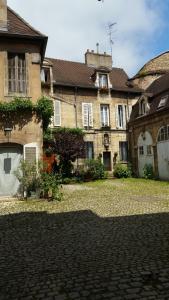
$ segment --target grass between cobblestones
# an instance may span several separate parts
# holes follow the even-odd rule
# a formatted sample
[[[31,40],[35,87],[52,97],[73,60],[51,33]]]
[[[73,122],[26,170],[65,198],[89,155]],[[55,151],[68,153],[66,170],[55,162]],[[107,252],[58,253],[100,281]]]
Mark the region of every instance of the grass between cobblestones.
[[[41,200],[15,201],[6,202],[0,201],[0,214],[8,214],[27,211],[46,211],[49,213],[66,212],[71,211],[90,210],[102,217],[108,217],[141,214],[145,214],[163,212],[169,212],[169,183],[151,180],[137,179],[129,178],[131,179],[116,179],[71,185],[66,185],[62,186],[63,198],[62,202],[49,202]]]

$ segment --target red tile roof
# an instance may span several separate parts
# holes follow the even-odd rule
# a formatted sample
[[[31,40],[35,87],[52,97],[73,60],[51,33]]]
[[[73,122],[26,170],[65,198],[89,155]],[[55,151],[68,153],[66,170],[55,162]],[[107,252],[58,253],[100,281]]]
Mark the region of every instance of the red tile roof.
[[[95,72],[95,68],[94,67],[90,67],[83,63],[63,60],[51,58],[45,58],[48,60],[52,63],[53,67],[53,72],[54,80],[55,84],[59,85],[72,86],[91,88],[95,88],[94,81],[92,80],[92,76]],[[114,90],[122,91],[137,92],[141,92],[140,88],[135,87],[131,87],[127,85],[128,76],[127,75],[123,69],[117,68],[112,68],[111,72],[109,73],[110,75],[110,80]]]

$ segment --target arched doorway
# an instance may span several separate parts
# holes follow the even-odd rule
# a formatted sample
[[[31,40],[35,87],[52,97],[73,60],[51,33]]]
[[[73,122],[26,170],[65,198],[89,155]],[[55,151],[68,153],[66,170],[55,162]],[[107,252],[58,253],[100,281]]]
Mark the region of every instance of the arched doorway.
[[[14,172],[18,167],[21,159],[23,155],[23,146],[22,146],[18,144],[6,143],[8,144],[0,144],[0,196],[14,196],[17,192],[19,187],[19,183],[17,179],[14,174]]]
[[[151,165],[152,165],[154,169],[154,159],[153,146],[152,148],[153,142],[152,137],[150,133],[147,131],[140,133],[138,140],[138,166],[139,176],[142,177],[143,177],[144,173],[144,168],[146,164]]]
[[[157,142],[157,148],[158,162],[158,166],[159,178],[165,180],[169,180],[169,125],[167,126],[165,126],[161,127],[158,133]]]

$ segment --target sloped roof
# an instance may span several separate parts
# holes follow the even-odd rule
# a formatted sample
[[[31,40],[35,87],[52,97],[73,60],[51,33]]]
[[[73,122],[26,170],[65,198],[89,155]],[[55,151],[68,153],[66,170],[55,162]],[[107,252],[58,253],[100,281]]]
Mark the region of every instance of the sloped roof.
[[[168,89],[169,89],[169,73],[166,73],[166,74],[162,76],[156,80],[147,88],[146,92],[151,93],[153,97],[154,96],[163,92]]]
[[[156,80],[149,86],[145,92],[147,95],[151,95],[148,99],[150,107],[149,111],[148,112],[145,116],[148,116],[154,113],[158,113],[167,109],[169,109],[169,73],[166,73],[166,74],[162,76]],[[131,117],[131,121],[137,119],[139,116],[139,100],[133,107]],[[167,94],[168,96],[168,98],[164,106],[159,108],[159,104],[162,97],[166,96]]]
[[[46,58],[52,63],[53,67],[53,71],[54,83],[58,85],[62,85],[73,86],[91,88],[95,88],[94,81],[92,77],[95,72],[95,68],[87,66],[85,63],[75,62],[57,59],[51,58]],[[109,74],[110,74],[110,80],[114,90],[115,89],[120,91],[139,92],[142,90],[136,87],[129,87],[127,84],[128,77],[124,70],[119,68],[112,68],[112,69]]]
[[[0,29],[0,34],[7,35],[17,35],[21,36],[38,37],[42,37],[40,38],[47,37],[35,29],[29,24],[21,17],[15,12],[10,8],[8,6],[7,11],[8,27],[8,31],[1,31]]]
[[[169,71],[169,51],[166,51],[156,56],[151,59],[146,63],[144,65],[137,73],[134,77],[130,78],[130,80],[132,80],[136,78],[143,77],[148,75],[152,75],[157,74],[162,75]]]

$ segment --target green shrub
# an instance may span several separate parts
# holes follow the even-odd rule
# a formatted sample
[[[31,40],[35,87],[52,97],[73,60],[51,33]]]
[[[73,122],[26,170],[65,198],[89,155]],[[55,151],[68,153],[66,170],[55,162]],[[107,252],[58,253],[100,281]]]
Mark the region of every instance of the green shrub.
[[[153,179],[154,177],[153,167],[152,164],[145,164],[144,168],[143,169],[143,177],[146,179]]]
[[[28,195],[32,188],[35,189],[37,185],[38,180],[38,176],[36,163],[30,163],[26,161],[22,160],[21,160],[19,165],[17,169],[14,172],[15,177],[17,178],[20,183],[20,188],[21,194],[23,198],[27,198]]]
[[[41,175],[40,182],[40,188],[43,194],[43,197],[48,199],[50,198],[52,200],[56,200],[60,201],[62,197],[62,193],[60,191],[60,177],[51,173],[47,173],[43,172]]]
[[[114,170],[113,175],[118,178],[127,178],[132,176],[131,167],[125,164],[117,163],[114,168]]]
[[[93,179],[91,180],[104,179],[105,177],[105,173],[104,166],[101,161],[100,159],[89,159],[91,160],[87,160],[85,164],[87,170],[84,175],[85,179]]]

